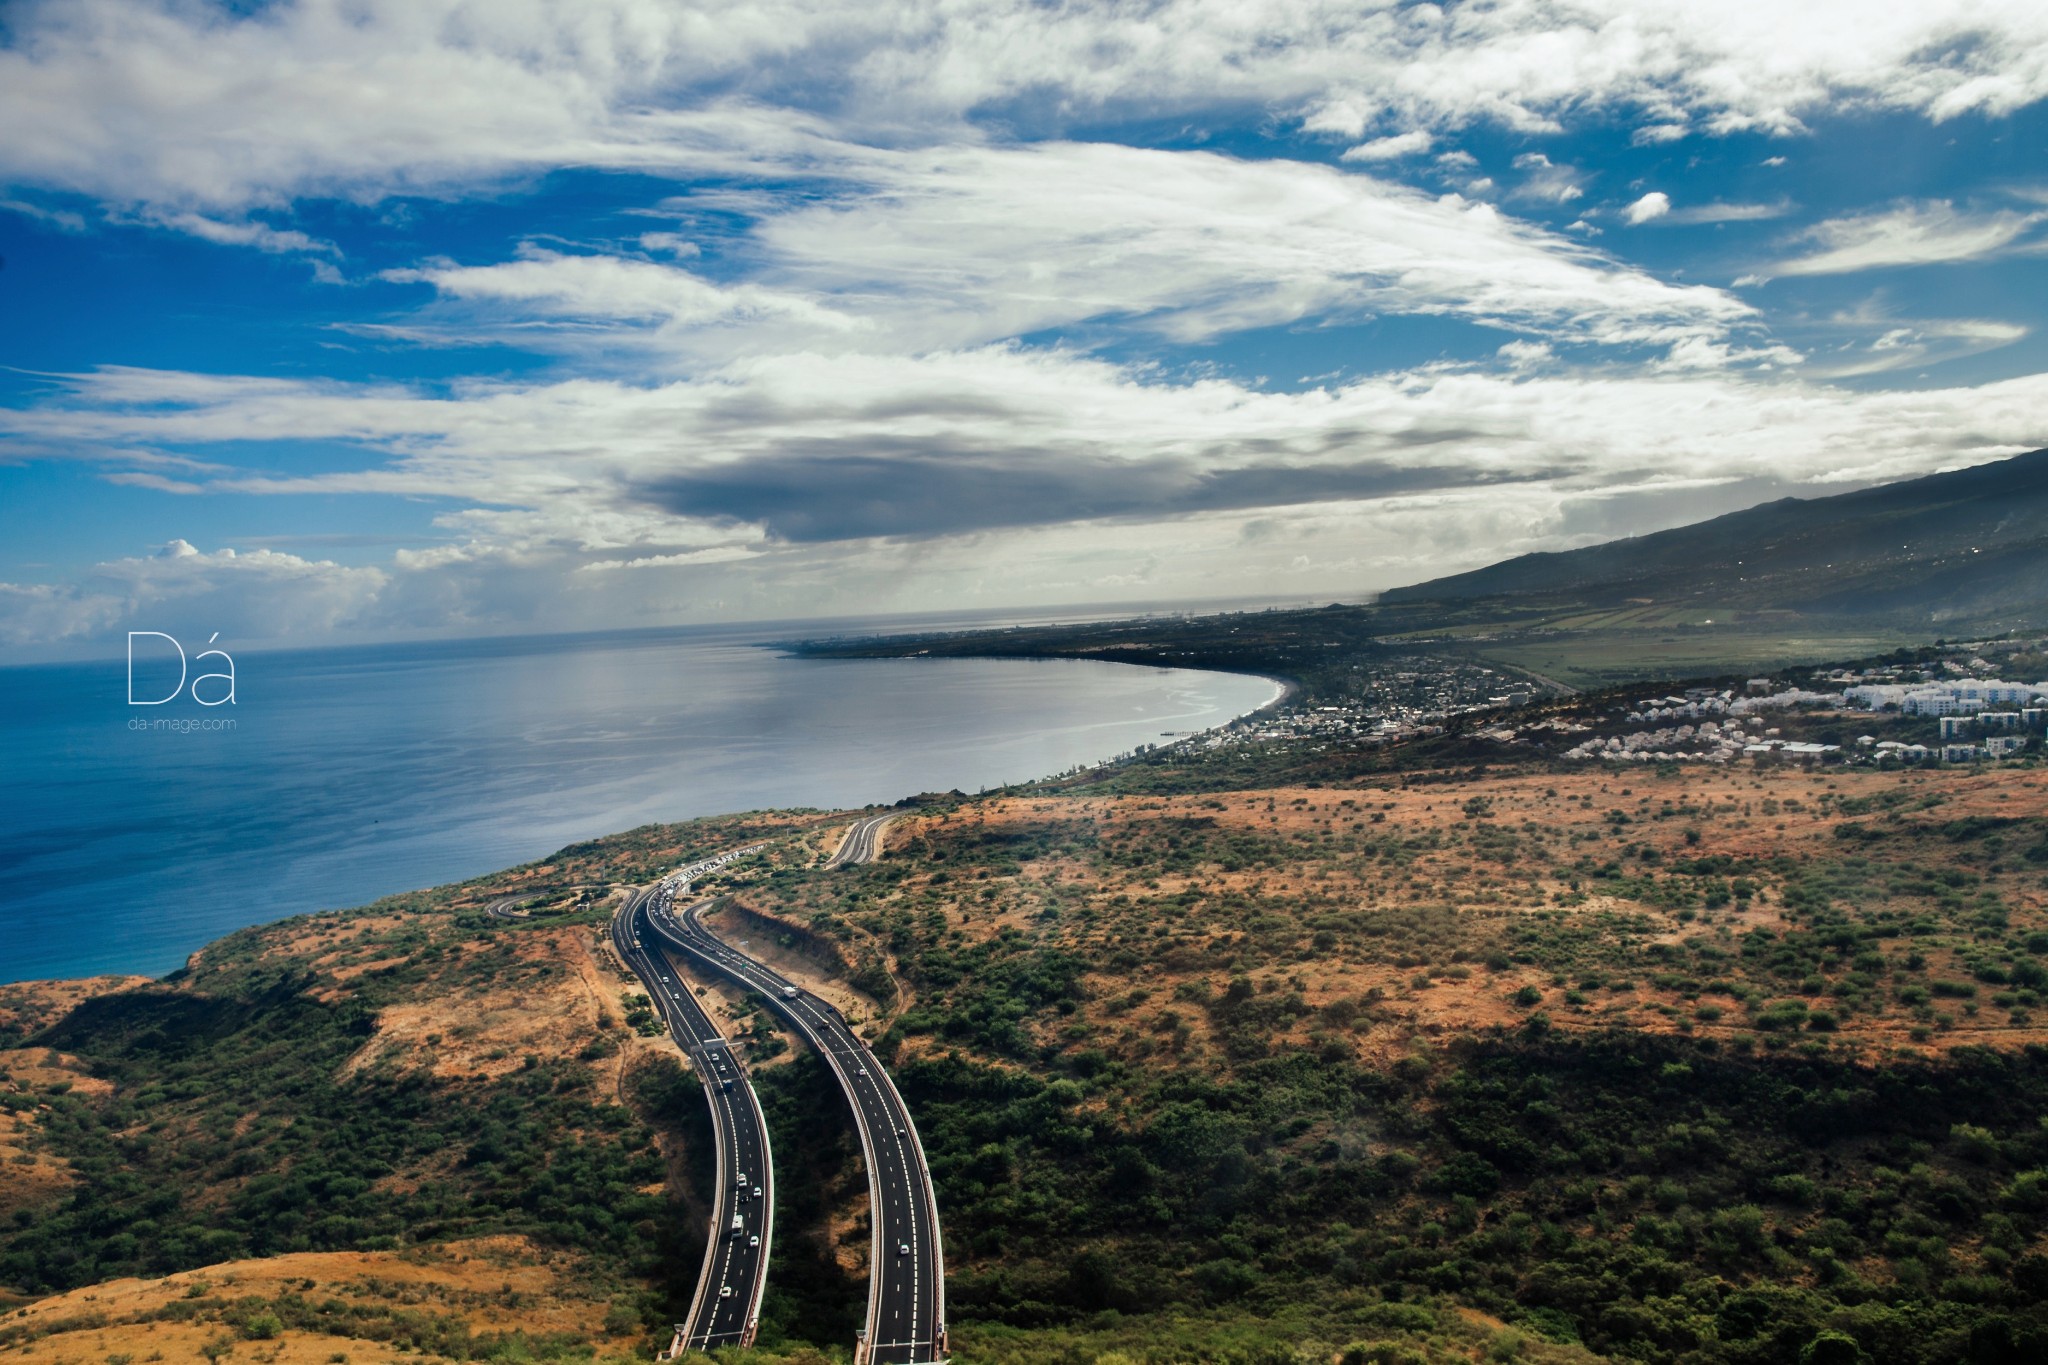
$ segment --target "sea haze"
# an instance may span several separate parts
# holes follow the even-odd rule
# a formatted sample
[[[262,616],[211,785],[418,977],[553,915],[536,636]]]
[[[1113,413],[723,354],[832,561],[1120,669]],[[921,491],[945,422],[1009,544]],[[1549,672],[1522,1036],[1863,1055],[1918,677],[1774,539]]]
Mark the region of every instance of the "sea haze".
[[[647,823],[765,807],[855,807],[929,790],[973,790],[1044,775],[1228,720],[1274,698],[1277,685],[1255,677],[1084,662],[796,659],[760,645],[787,626],[389,646],[238,656],[235,706],[129,706],[124,662],[0,669],[0,876],[0,981],[173,969],[202,944],[237,927],[473,876],[542,856],[570,842]],[[234,718],[230,732],[130,729],[130,719]]]

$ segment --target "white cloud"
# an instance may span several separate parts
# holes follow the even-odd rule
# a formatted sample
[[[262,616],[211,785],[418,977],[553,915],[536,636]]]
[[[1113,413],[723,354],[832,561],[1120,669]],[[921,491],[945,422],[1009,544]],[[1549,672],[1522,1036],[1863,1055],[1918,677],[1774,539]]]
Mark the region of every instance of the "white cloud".
[[[1325,101],[1307,112],[1300,121],[1304,131],[1317,134],[1333,135],[1354,141],[1362,136],[1380,112],[1380,105],[1375,101],[1360,94]]]
[[[17,214],[54,227],[62,231],[75,233],[84,231],[87,225],[84,216],[74,211],[50,208],[18,199],[0,198],[0,210]]]
[[[295,229],[280,229],[258,221],[222,221],[197,213],[186,212],[153,216],[152,222],[218,245],[242,246],[273,254],[301,254],[340,255],[339,250],[331,243],[317,239]]]
[[[1553,129],[1572,117],[1641,114],[1653,140],[1679,129],[1793,131],[1815,109],[1899,109],[1932,119],[2011,112],[2048,94],[2048,14],[2028,0],[1874,7],[1859,0],[1735,0],[1709,7],[1676,0],[1540,0],[1501,6],[1362,6],[1342,0],[1165,0],[1139,8],[1101,0],[1051,7],[1015,0],[967,6],[924,0],[851,6],[820,0],[770,0],[713,11],[646,0],[538,0],[521,6],[460,0],[291,0],[242,13],[190,0],[74,0],[18,10],[0,58],[0,178],[122,201],[220,210],[322,193],[370,196],[490,180],[560,165],[752,168],[811,156],[823,135],[892,142],[950,140],[983,114],[1038,136],[1119,114],[1167,115],[1252,107],[1298,110],[1306,128],[1356,140],[1371,126],[1412,133],[1486,122],[1521,131]]]
[[[1953,263],[1986,258],[2007,249],[2048,215],[2005,210],[1974,212],[1956,209],[1949,200],[1903,203],[1882,211],[1822,221],[1799,233],[1794,240],[1815,245],[1819,250],[1779,262],[1770,268],[1774,275],[1815,275],[1894,267]]]
[[[625,559],[607,559],[591,561],[580,566],[581,572],[598,572],[628,569],[671,568],[688,565],[702,565],[742,561],[758,557],[761,552],[753,547],[738,545],[721,545],[695,550]]]
[[[1514,191],[1514,198],[1557,204],[1562,204],[1581,197],[1584,192],[1584,177],[1577,167],[1553,163],[1545,154],[1533,152],[1519,155],[1513,161],[1514,168],[1524,172],[1524,178]]]
[[[394,330],[413,339],[475,340],[490,336],[536,345],[540,326],[553,323],[568,329],[562,343],[594,339],[608,343],[622,339],[615,329],[590,330],[590,323],[627,324],[651,329],[655,340],[691,335],[694,344],[728,348],[731,342],[693,335],[715,327],[724,338],[736,327],[759,332],[761,341],[843,333],[859,328],[857,320],[801,295],[748,283],[720,285],[681,268],[638,259],[604,255],[569,255],[528,246],[515,261],[469,267],[446,261],[382,272],[387,281],[429,284],[445,299],[474,306],[445,328],[432,316]],[[492,332],[492,318],[503,320],[500,330]]]
[[[89,593],[74,584],[21,584],[0,582],[0,641],[12,646],[43,645],[104,634],[122,619],[122,602],[110,593]]]
[[[151,629],[198,638],[217,630],[229,632],[229,647],[248,641],[315,636],[362,621],[374,610],[390,576],[374,567],[350,567],[263,549],[238,554],[232,547],[205,554],[184,539],[174,539],[152,553],[98,563],[79,581],[62,584],[0,584],[0,639],[13,644],[38,644],[107,635],[126,629]]]
[[[592,380],[459,385],[454,393],[114,370],[73,379],[62,401],[0,415],[0,428],[38,441],[199,447],[224,467],[244,441],[350,443],[362,453],[357,467],[302,474],[195,471],[194,481],[214,492],[446,499],[457,509],[438,518],[445,543],[402,551],[382,568],[355,568],[266,551],[113,560],[71,589],[17,585],[0,592],[0,632],[17,641],[106,632],[137,613],[201,628],[304,637],[328,623],[351,630],[529,628],[701,618],[715,599],[727,615],[760,617],[970,601],[1085,600],[1145,565],[1160,594],[1197,596],[1308,583],[1316,591],[1367,591],[1558,540],[1563,507],[1685,485],[1788,488],[1904,476],[2048,445],[2048,376],[1914,392],[1860,392],[1756,372],[1755,360],[1707,340],[1674,348],[1668,373],[1590,373],[1544,364],[1545,342],[1516,339],[1503,347],[1501,370],[1427,368],[1282,394],[1217,380],[1186,381],[1059,352],[994,347],[922,356],[762,355],[692,378],[642,386]],[[1255,520],[1288,526],[1276,545],[1319,566],[1305,578],[1281,559],[1198,550],[1235,543]],[[1688,519],[1700,503],[1673,493],[1656,502],[1665,525]],[[1887,357],[1919,344],[1903,332],[1884,342]],[[1399,556],[1360,549],[1374,542],[1404,547]]]
[[[183,496],[195,496],[203,494],[206,490],[203,485],[184,480],[175,479],[144,470],[121,470],[102,475],[104,481],[114,485],[146,488],[160,492]]]
[[[1655,191],[1645,194],[1625,208],[1622,215],[1625,221],[1632,225],[1639,225],[1668,215],[1671,210],[1671,201],[1666,193]]]
[[[1784,217],[1794,211],[1795,206],[1789,199],[1765,203],[1717,201],[1673,209],[1661,219],[1669,225],[1717,224],[1721,223],[1763,221]]]
[[[1632,134],[1631,142],[1637,146],[1658,145],[1678,141],[1689,135],[1691,130],[1685,122],[1671,122],[1647,125],[1639,128]]]
[[[1354,146],[1341,155],[1342,161],[1370,163],[1395,160],[1428,152],[1434,142],[1431,134],[1422,130],[1413,130],[1408,132],[1380,138]]]
[[[1562,236],[1506,216],[1489,205],[1314,164],[1095,144],[863,153],[858,180],[827,196],[749,195],[752,232],[735,258],[748,270],[738,281],[713,281],[673,263],[526,247],[515,260],[471,266],[440,260],[384,273],[384,279],[432,285],[443,302],[411,320],[369,328],[374,334],[440,343],[490,338],[534,347],[650,347],[674,364],[715,364],[736,354],[799,350],[907,352],[969,346],[1061,328],[1089,328],[1074,345],[1137,331],[1189,343],[1252,327],[1371,312],[1438,315],[1603,343],[1654,344],[1755,329],[1750,308],[1714,288],[1673,286]],[[701,195],[665,207],[681,217],[703,208]]]
[[[1829,348],[1823,361],[1814,368],[1817,377],[1833,379],[1874,375],[1949,361],[2009,345],[2030,335],[2029,327],[2001,319],[1979,318],[1903,318],[1872,300],[1859,308],[1838,313],[1825,320],[1827,330],[1838,336],[1846,332],[1853,339]]]
[[[1325,314],[1367,310],[1444,315],[1589,340],[1653,342],[1750,326],[1749,308],[1718,289],[1671,286],[1571,240],[1509,217],[1490,206],[1299,161],[1241,161],[1215,154],[1059,143],[1023,148],[963,148],[876,158],[869,171],[874,190],[768,216],[754,230],[762,284],[814,296],[877,323],[876,336],[904,345],[969,345],[1102,318],[1185,341]]]
[[[1765,370],[1778,366],[1791,366],[1804,364],[1804,356],[1785,345],[1775,344],[1757,347],[1736,347],[1724,342],[1696,337],[1683,340],[1673,345],[1662,359],[1652,365],[1653,372],[1714,370],[1753,365]]]
[[[1435,156],[1443,197],[1328,165],[1060,141],[1120,115],[1179,116],[1192,127],[1297,120],[1359,167],[1424,156],[1453,130],[1481,123],[1531,133],[1586,119],[1637,128],[1637,142],[1797,129],[1813,111],[2006,112],[2048,93],[2048,22],[2038,6],[1558,0],[1448,8],[1294,0],[842,5],[780,0],[714,12],[652,0],[292,0],[227,14],[196,0],[73,0],[14,13],[0,64],[0,181],[103,199],[106,215],[334,267],[335,247],[288,225],[294,199],[490,191],[561,166],[720,176],[624,249],[530,245],[511,260],[428,260],[385,276],[433,295],[382,335],[453,344],[495,339],[578,353],[546,381],[451,379],[432,389],[105,369],[0,415],[15,451],[95,459],[108,480],[183,495],[347,494],[442,501],[438,528],[376,568],[224,550],[109,560],[73,587],[0,587],[0,628],[33,639],[107,629],[143,607],[370,629],[508,621],[579,624],[688,612],[701,584],[744,611],[931,604],[948,593],[1052,599],[1141,582],[1166,594],[1331,579],[1372,588],[1559,534],[1563,507],[1619,489],[1904,474],[2048,442],[2041,380],[1908,395],[1852,394],[1783,373],[1802,359],[1728,290],[1671,284],[1588,245],[1596,210],[1554,233],[1477,200],[1495,187],[1462,150]],[[1511,337],[1481,366],[1425,366],[1291,393],[1089,357],[1113,341],[1205,343],[1241,330],[1385,314],[1454,318]],[[1819,224],[1785,274],[1976,257],[2022,247],[2037,215],[1959,211],[1944,202]],[[2011,324],[1887,322],[1851,348],[1861,373],[2011,341]],[[1500,174],[1507,196],[1559,206],[1585,195],[1582,172],[1529,152]],[[1789,204],[1673,205],[1655,192],[1622,212],[1629,222],[1734,222],[1776,216]],[[1229,556],[1253,517],[1284,527],[1267,558]],[[1574,374],[1560,359],[1594,346],[1654,360]],[[699,249],[694,214],[734,213],[742,231]],[[313,471],[277,474],[278,444],[321,442]],[[1011,342],[1050,332],[1065,348]]]
[[[650,232],[639,235],[637,244],[645,251],[669,255],[678,258],[693,258],[701,255],[701,246],[680,234],[667,232]]]

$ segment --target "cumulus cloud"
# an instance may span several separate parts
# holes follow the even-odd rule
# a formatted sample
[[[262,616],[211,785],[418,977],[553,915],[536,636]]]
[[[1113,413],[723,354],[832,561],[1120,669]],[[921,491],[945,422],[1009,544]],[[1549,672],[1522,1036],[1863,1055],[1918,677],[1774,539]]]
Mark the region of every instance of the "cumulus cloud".
[[[2048,215],[2005,210],[1978,212],[1957,209],[1949,200],[1901,203],[1877,212],[1825,220],[1798,233],[1794,240],[1819,249],[1778,262],[1769,269],[1780,276],[1833,274],[1883,268],[1956,263],[1987,258],[2007,249]]]
[[[15,644],[39,644],[109,635],[128,629],[151,629],[198,638],[217,630],[230,631],[235,641],[315,636],[361,621],[374,609],[390,577],[375,567],[353,567],[262,549],[244,553],[225,547],[207,554],[183,539],[174,539],[150,553],[101,562],[81,579],[61,584],[0,584],[0,639]]]
[[[1549,0],[1502,6],[1361,5],[1334,0],[1167,0],[1139,8],[1098,0],[1050,8],[1017,0],[970,6],[906,0],[851,7],[822,0],[773,0],[714,12],[645,0],[555,0],[515,6],[467,0],[297,0],[248,10],[177,0],[72,0],[16,7],[0,63],[0,109],[11,134],[0,147],[0,178],[126,201],[229,209],[317,192],[372,196],[496,178],[559,165],[731,168],[804,157],[820,133],[859,140],[948,139],[983,116],[1044,136],[1115,114],[1166,115],[1231,108],[1297,109],[1306,128],[1356,140],[1374,126],[1401,132],[1491,123],[1521,131],[1551,130],[1580,113],[1644,113],[1644,136],[1795,130],[1819,107],[1903,110],[1931,119],[2010,112],[2048,94],[2048,15],[2023,0],[1956,6],[1734,0],[1714,7],[1629,0]]]
[[[1682,488],[1769,489],[1900,477],[2048,445],[2048,376],[1963,388],[1868,393],[1731,371],[1711,343],[1680,349],[1665,372],[1586,374],[1545,362],[1543,343],[1522,341],[1502,354],[1515,369],[1431,367],[1283,394],[1218,379],[1180,380],[1083,356],[1000,346],[928,355],[761,355],[691,378],[637,385],[595,380],[460,385],[453,393],[131,371],[78,376],[57,402],[0,415],[4,428],[43,440],[199,447],[225,468],[243,441],[349,443],[361,453],[355,467],[296,474],[226,468],[191,475],[213,493],[407,496],[450,500],[439,543],[364,569],[272,552],[176,552],[103,564],[73,588],[14,585],[0,594],[10,639],[88,634],[177,605],[192,628],[305,635],[309,622],[376,628],[569,627],[717,599],[730,614],[795,614],[898,603],[1086,599],[1143,560],[1161,594],[1212,594],[1222,572],[1244,589],[1351,582],[1362,592],[1558,540],[1568,508],[1637,495],[1612,531],[1686,521],[1702,504]],[[1200,562],[1195,545],[1232,545],[1258,520],[1284,527],[1289,555]],[[1363,549],[1383,535],[1401,555]]]
[[[1554,350],[1548,343],[1532,342],[1517,339],[1504,344],[1498,348],[1497,354],[1513,368],[1522,369],[1544,364],[1554,359]]]
[[[1638,225],[1667,216],[1671,211],[1671,201],[1666,193],[1653,191],[1645,194],[1627,206],[1622,215],[1625,221],[1632,225]]]
[[[1409,371],[1301,393],[1269,393],[1218,379],[1178,382],[1076,355],[998,347],[928,356],[760,357],[703,377],[644,387],[594,381],[472,387],[456,396],[119,372],[78,378],[67,401],[0,419],[48,439],[207,442],[221,455],[246,439],[352,440],[366,452],[360,469],[286,476],[254,472],[208,476],[210,486],[254,493],[397,493],[463,498],[472,509],[443,520],[498,551],[679,553],[724,544],[758,546],[760,530],[787,541],[954,534],[986,526],[1356,499],[1489,482],[1609,478],[1646,467],[1790,477],[1880,477],[1971,452],[1982,458],[2043,444],[2048,377],[1913,393],[1856,393],[1788,380],[1765,383],[1709,367],[1663,378],[1545,374],[1517,380],[1481,370]],[[1540,359],[1525,343],[1510,358]]]
[[[1521,199],[1556,204],[1567,203],[1583,195],[1585,178],[1577,167],[1553,163],[1544,153],[1532,152],[1519,155],[1513,161],[1514,168],[1524,173],[1521,182],[1514,188],[1514,196]]]
[[[439,502],[438,528],[376,567],[175,543],[168,554],[106,559],[69,586],[0,584],[0,628],[16,639],[78,637],[151,613],[233,616],[277,633],[617,620],[716,598],[728,614],[886,607],[916,564],[918,601],[1084,598],[1141,582],[1164,594],[1339,581],[1375,588],[1577,532],[1586,504],[1695,508],[1678,491],[1903,474],[2048,443],[2040,380],[1903,395],[1849,393],[1785,373],[1803,358],[1730,291],[1662,279],[1592,247],[1594,209],[1560,234],[1479,200],[1497,187],[1462,150],[1418,164],[1463,192],[1434,196],[1385,177],[1476,123],[1530,135],[1587,119],[1636,128],[1637,143],[1798,129],[1814,111],[2005,112],[2048,94],[2048,20],[2037,6],[1700,5],[1581,0],[1448,7],[1308,0],[843,5],[776,0],[715,13],[648,0],[302,0],[226,10],[194,0],[76,0],[17,7],[0,58],[0,179],[24,189],[8,204],[64,227],[66,193],[100,198],[99,216],[310,261],[335,278],[336,247],[291,225],[303,198],[490,192],[563,166],[643,170],[701,181],[620,245],[539,237],[507,258],[418,259],[381,281],[418,287],[412,312],[355,330],[446,345],[507,340],[569,358],[539,378],[446,378],[415,386],[103,368],[0,413],[15,452],[93,459],[107,480],[182,496],[398,497]],[[1422,365],[1285,393],[1187,368],[1099,358],[1383,315],[1447,318],[1509,338],[1483,363]],[[2023,247],[2039,216],[1925,203],[1826,222],[1788,243],[1781,275],[1980,257]],[[1122,115],[1298,128],[1346,150],[1335,164],[1067,141]],[[1866,330],[1824,373],[1866,372],[2007,341],[2013,324],[1892,322]],[[1532,150],[1497,173],[1501,198],[1553,208],[1582,199],[1593,175]],[[1789,204],[1673,204],[1652,192],[1621,212],[1628,222],[1737,222],[1778,216]],[[716,246],[691,237],[708,211],[732,226]]]

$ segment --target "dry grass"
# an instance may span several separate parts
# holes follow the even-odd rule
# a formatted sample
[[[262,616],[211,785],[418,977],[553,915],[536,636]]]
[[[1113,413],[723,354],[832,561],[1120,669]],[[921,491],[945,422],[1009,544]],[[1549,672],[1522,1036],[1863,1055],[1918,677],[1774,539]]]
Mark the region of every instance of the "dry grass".
[[[0,1110],[0,1217],[11,1216],[15,1210],[40,1205],[71,1185],[75,1177],[67,1160],[38,1148],[41,1107]],[[145,977],[106,976],[73,980],[0,985],[0,1024],[32,1034],[52,1024],[82,1003],[97,996],[148,983]],[[58,1089],[94,1096],[108,1094],[108,1083],[91,1076],[77,1058],[51,1049],[0,1050],[0,1090],[23,1096],[46,1094]]]
[[[101,1363],[123,1355],[137,1362],[204,1360],[203,1346],[235,1334],[218,1320],[170,1320],[165,1314],[195,1299],[230,1304],[291,1294],[311,1300],[341,1299],[351,1306],[377,1306],[457,1318],[473,1333],[600,1336],[609,1300],[579,1258],[542,1249],[521,1237],[490,1237],[398,1252],[305,1253],[231,1262],[155,1279],[120,1279],[31,1302],[4,1320],[17,1343],[0,1349],[0,1359]],[[274,1365],[329,1365],[339,1359],[388,1360],[397,1350],[387,1341],[288,1329],[270,1340],[238,1340],[224,1359]]]
[[[79,1005],[92,998],[148,984],[151,978],[140,976],[107,975],[77,979],[0,984],[0,1029],[16,1030],[25,1035],[32,1035],[54,1023]]]
[[[591,929],[564,925],[504,936],[487,945],[478,940],[459,946],[463,951],[495,951],[503,944],[515,964],[565,964],[569,970],[546,975],[516,973],[509,984],[487,974],[464,979],[445,991],[423,995],[379,1011],[376,1034],[343,1066],[343,1078],[374,1064],[393,1064],[408,1070],[425,1069],[438,1078],[494,1079],[520,1070],[527,1055],[553,1061],[573,1056],[598,1035],[622,1027],[616,979],[610,980],[595,956]]]
[[[1839,825],[1909,829],[1977,817],[2048,818],[2048,782],[2032,769],[1887,772],[1690,766],[1673,776],[1603,767],[1536,775],[1417,774],[1386,786],[1286,788],[1173,796],[1032,796],[975,802],[947,812],[907,815],[892,828],[893,863],[911,874],[855,909],[815,885],[757,903],[800,924],[831,910],[862,932],[880,933],[892,914],[921,920],[936,909],[956,951],[1007,939],[1062,947],[1089,960],[1087,999],[1061,1029],[1124,1056],[1177,1031],[1181,1060],[1197,1064],[1212,1044],[1204,1010],[1173,1001],[1177,987],[1246,972],[1260,989],[1296,993],[1308,1007],[1297,1025],[1272,1035],[1277,1047],[1329,1033],[1318,1012],[1337,1001],[1366,1002],[1361,1019],[1340,1034],[1365,1059],[1392,1060],[1423,1038],[1516,1026],[1530,1011],[1512,999],[1523,986],[1539,989],[1554,1027],[1731,1036],[1751,1031],[1738,1008],[1705,1019],[1699,990],[1667,985],[1662,949],[1725,951],[1738,974],[1745,935],[1800,929],[1781,894],[1790,872],[1859,856],[1887,868],[1954,862],[2004,901],[2014,934],[2048,927],[2048,883],[2037,868],[2009,856],[2002,866],[1972,845],[1843,841]],[[1848,1013],[1825,1041],[1838,1049],[1932,1053],[1969,1045],[2009,1048],[2048,1041],[2048,1029],[1988,1007],[1941,1015],[1938,1031],[1900,1011]],[[1659,871],[1710,854],[1773,867],[1755,899],[1697,911],[1638,901],[1587,875],[1584,858]],[[1246,836],[1277,852],[1273,862],[1230,869],[1206,858],[1176,873],[1147,858],[1106,858],[1103,848],[1156,846],[1197,824],[1211,837]],[[1354,934],[1311,948],[1303,925],[1328,912],[1431,916],[1432,947],[1408,953]],[[1501,961],[1518,925],[1541,924],[1546,932],[1581,936],[1605,957],[1601,970],[1560,981],[1556,962]],[[1925,955],[1924,978],[1965,977],[1970,936],[1959,922],[1952,932],[1907,943]],[[1409,851],[1398,864],[1355,855],[1360,842],[1401,840]],[[1514,849],[1495,859],[1480,841],[1506,835]],[[1597,988],[1563,997],[1585,975],[1600,977]],[[1752,980],[1771,994],[1790,994],[1789,982]],[[1004,848],[1024,849],[1011,867],[999,866]],[[783,964],[816,979],[816,964]],[[913,1038],[912,1052],[941,1044]]]

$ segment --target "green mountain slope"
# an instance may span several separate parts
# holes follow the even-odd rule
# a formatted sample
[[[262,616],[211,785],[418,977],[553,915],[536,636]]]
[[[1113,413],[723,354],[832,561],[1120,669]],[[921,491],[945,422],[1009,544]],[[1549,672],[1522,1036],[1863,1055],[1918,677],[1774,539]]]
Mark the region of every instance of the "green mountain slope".
[[[1500,598],[1502,607],[1613,606],[1642,601],[1739,611],[1775,611],[1941,628],[2010,629],[2048,624],[2048,449],[2010,459],[1820,499],[1787,498],[1689,526],[1566,552],[1533,554],[1382,594],[1382,608]]]

